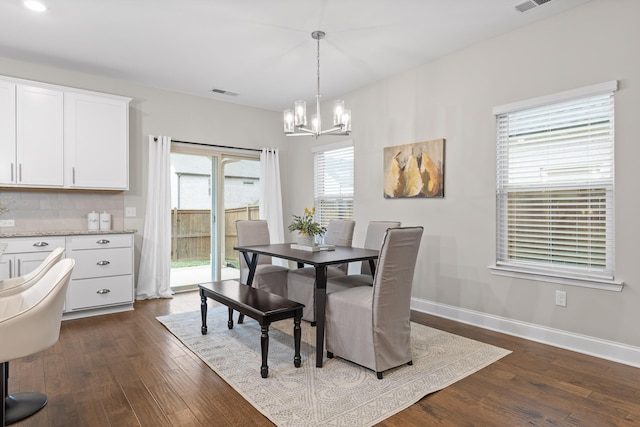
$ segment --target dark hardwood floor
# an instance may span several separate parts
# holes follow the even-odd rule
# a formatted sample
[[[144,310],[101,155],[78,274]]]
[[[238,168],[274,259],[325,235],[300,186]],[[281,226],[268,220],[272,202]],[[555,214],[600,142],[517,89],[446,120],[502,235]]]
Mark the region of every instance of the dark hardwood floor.
[[[156,315],[199,310],[199,297],[196,291],[177,295],[174,299],[136,302],[135,311],[63,322],[59,343],[49,350],[11,363],[9,392],[40,391],[48,395],[49,403],[43,410],[15,426],[269,426],[273,424],[249,404],[183,345],[156,320]],[[565,425],[598,426],[640,425],[640,369],[618,364],[420,313],[414,313],[413,320],[436,328],[508,349],[513,353],[472,375],[440,391],[427,396],[416,404],[383,422],[381,426],[484,426]]]

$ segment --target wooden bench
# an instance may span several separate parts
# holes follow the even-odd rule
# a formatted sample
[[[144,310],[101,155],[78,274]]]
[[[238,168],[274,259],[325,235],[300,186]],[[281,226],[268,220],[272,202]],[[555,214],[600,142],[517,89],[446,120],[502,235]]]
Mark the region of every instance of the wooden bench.
[[[300,346],[301,338],[301,318],[304,305],[274,294],[242,284],[234,280],[225,280],[200,284],[201,309],[202,323],[201,331],[203,335],[207,333],[206,319],[207,313],[207,297],[212,299],[228,307],[229,316],[228,325],[229,330],[233,328],[233,310],[258,321],[261,327],[261,351],[262,355],[261,376],[267,379],[268,373],[267,361],[269,338],[268,332],[270,323],[289,318],[294,318],[294,345],[295,349],[294,364],[296,368],[301,366]]]

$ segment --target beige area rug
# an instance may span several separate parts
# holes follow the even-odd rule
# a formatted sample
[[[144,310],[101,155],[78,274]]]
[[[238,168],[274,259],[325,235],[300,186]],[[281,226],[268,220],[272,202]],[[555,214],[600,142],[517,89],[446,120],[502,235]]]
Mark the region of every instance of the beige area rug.
[[[260,343],[260,327],[254,319],[245,318],[245,323],[227,329],[227,307],[209,308],[207,321],[208,335],[201,335],[200,311],[157,317],[167,328],[258,410],[278,426],[369,426],[381,421],[417,402],[426,395],[442,389],[507,355],[510,351],[421,325],[412,322],[413,366],[407,365],[384,372],[384,380],[378,380],[374,372],[339,358],[325,359],[323,368],[315,368],[315,328],[302,321],[302,367],[293,367],[293,321],[287,320],[271,324],[268,356],[269,378],[263,379],[260,375],[261,356]]]

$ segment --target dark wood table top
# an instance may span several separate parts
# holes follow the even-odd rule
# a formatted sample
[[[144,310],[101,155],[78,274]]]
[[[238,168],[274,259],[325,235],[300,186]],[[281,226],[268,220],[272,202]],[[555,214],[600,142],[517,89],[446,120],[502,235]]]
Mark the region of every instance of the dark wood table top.
[[[233,249],[243,252],[248,252],[277,257],[314,266],[339,264],[347,262],[351,262],[371,260],[377,259],[380,251],[362,248],[336,246],[334,250],[319,251],[314,252],[296,249],[292,249],[290,243],[283,243],[281,244],[260,245],[248,246],[238,246]]]

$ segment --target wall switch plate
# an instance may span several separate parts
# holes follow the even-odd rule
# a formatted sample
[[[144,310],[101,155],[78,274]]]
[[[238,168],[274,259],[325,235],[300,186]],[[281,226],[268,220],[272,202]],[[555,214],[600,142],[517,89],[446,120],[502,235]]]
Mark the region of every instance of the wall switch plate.
[[[125,217],[136,217],[136,207],[126,207],[125,210]]]
[[[555,300],[555,304],[558,306],[566,307],[567,303],[567,300],[566,291],[562,291],[556,290]]]
[[[0,227],[11,227],[15,226],[15,220],[11,219],[6,219],[4,220],[0,220]]]

